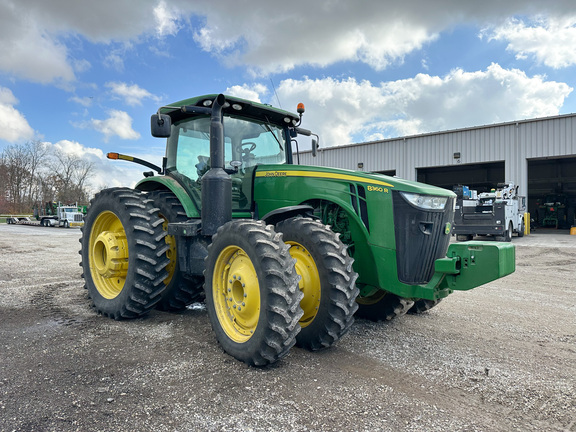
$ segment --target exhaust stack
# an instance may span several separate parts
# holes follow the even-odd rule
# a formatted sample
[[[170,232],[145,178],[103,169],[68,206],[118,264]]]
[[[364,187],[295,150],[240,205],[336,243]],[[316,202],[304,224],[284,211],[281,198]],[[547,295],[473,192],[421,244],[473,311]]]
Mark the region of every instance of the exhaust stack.
[[[224,171],[224,139],[222,115],[222,109],[225,102],[225,95],[219,94],[215,99],[212,105],[210,132],[210,162],[211,168],[202,178],[201,192],[202,196],[202,207],[201,211],[202,227],[202,234],[208,236],[214,235],[219,227],[232,219],[232,182],[229,174]]]

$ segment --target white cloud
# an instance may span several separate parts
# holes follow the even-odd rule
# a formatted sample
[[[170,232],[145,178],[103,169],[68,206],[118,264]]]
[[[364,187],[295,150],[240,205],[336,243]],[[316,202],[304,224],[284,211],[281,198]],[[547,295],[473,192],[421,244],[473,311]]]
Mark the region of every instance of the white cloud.
[[[55,148],[67,154],[84,158],[94,159],[95,158],[101,159],[105,157],[103,152],[101,149],[95,148],[86,147],[79,143],[79,142],[67,140],[62,140],[53,144],[54,148]]]
[[[259,84],[253,84],[251,85],[245,84],[241,85],[237,85],[227,88],[225,93],[229,95],[249,100],[256,102],[261,102],[260,96],[266,94],[268,90],[265,85]]]
[[[28,122],[23,114],[13,107],[19,102],[14,96],[11,90],[0,86],[0,139],[13,143],[28,140],[34,138],[35,133],[28,123]]]
[[[122,56],[117,53],[111,53],[106,56],[104,60],[104,64],[105,66],[118,72],[123,72],[124,70],[124,60]]]
[[[90,62],[84,59],[81,59],[77,60],[73,60],[73,67],[75,72],[81,73],[85,72],[91,69],[92,66]]]
[[[46,83],[56,80],[69,81],[74,79],[74,70],[68,62],[66,47],[53,36],[46,32],[42,26],[40,20],[23,12],[26,6],[22,1],[15,4],[4,1],[0,5],[0,69],[18,77],[42,83]]]
[[[104,187],[119,187],[121,186],[134,187],[137,182],[143,178],[142,173],[146,168],[136,164],[118,161],[109,160],[101,149],[86,146],[76,141],[64,140],[53,143],[46,142],[45,144],[67,154],[77,156],[93,164],[93,172],[90,177],[88,185],[94,193]],[[137,155],[152,161],[162,156],[154,155]]]
[[[133,120],[126,112],[118,110],[109,110],[109,118],[104,120],[92,119],[88,122],[85,122],[75,125],[82,128],[88,128],[93,129],[103,134],[106,143],[111,137],[116,136],[122,139],[133,140],[140,138],[140,134],[132,128],[132,122]]]
[[[433,41],[442,33],[460,25],[486,25],[516,15],[574,16],[574,0],[559,0],[552,2],[517,0],[487,0],[482,3],[458,0],[416,1],[395,3],[373,0],[360,3],[328,0],[294,0],[278,7],[272,7],[269,0],[253,0],[250,5],[234,0],[171,0],[103,0],[88,2],[61,0],[46,1],[2,0],[0,4],[0,70],[20,78],[43,83],[75,81],[75,73],[84,72],[90,65],[86,60],[71,58],[66,44],[71,34],[95,43],[110,44],[111,53],[105,60],[107,65],[121,71],[123,67],[123,52],[114,50],[114,44],[140,44],[155,37],[177,34],[195,18],[203,23],[192,30],[200,47],[222,59],[225,64],[244,65],[257,74],[289,71],[300,65],[327,66],[343,61],[362,62],[377,70],[402,62],[405,56]],[[509,41],[519,53],[531,54],[535,48],[527,47],[519,38]],[[565,28],[562,32],[543,27],[549,33],[573,41],[571,30]],[[561,58],[551,64],[566,62],[565,53],[558,53]],[[545,49],[539,47],[537,56]]]
[[[515,52],[518,59],[535,58],[537,62],[555,69],[568,67],[576,64],[576,15],[564,17],[540,19],[532,26],[526,25],[522,20],[510,19],[504,25],[490,29],[485,29],[481,34],[491,40],[508,41],[507,50]]]
[[[313,129],[322,136],[323,146],[339,145],[369,140],[481,125],[520,119],[556,115],[572,88],[565,84],[546,80],[540,76],[529,77],[523,72],[515,69],[507,70],[493,63],[485,71],[467,72],[458,69],[443,77],[420,74],[412,78],[384,83],[378,86],[366,81],[359,82],[351,78],[339,81],[331,78],[322,79],[286,80],[279,85],[278,92],[285,105],[293,111],[298,102],[304,102],[307,108],[303,123],[304,127]]]
[[[404,55],[436,38],[436,31],[427,29],[422,23],[413,21],[408,17],[394,18],[388,15],[388,5],[384,2],[373,2],[366,8],[351,2],[296,2],[293,8],[271,15],[267,5],[246,7],[238,2],[220,2],[196,12],[206,15],[206,25],[196,32],[195,39],[202,49],[215,54],[229,64],[247,64],[256,73],[271,73],[286,72],[299,65],[307,64],[322,67],[341,61],[361,61],[378,70],[385,69],[390,63],[402,62]]]
[[[156,28],[157,34],[161,37],[167,35],[175,35],[179,31],[180,27],[178,22],[179,18],[179,14],[177,10],[171,9],[169,8],[164,0],[161,0],[158,4],[154,9],[154,15],[156,22]]]
[[[393,4],[383,1],[347,2],[327,0],[310,1],[296,0],[291,2],[289,8],[280,8],[271,12],[268,0],[252,1],[249,8],[242,2],[224,0],[216,2],[195,2],[187,9],[206,18],[205,24],[196,31],[195,39],[202,49],[220,58],[227,64],[246,65],[256,74],[287,72],[300,65],[323,67],[344,61],[362,62],[377,70],[381,70],[392,64],[402,63],[405,56],[435,40],[440,33],[461,25],[481,25],[502,21],[503,17],[538,14],[559,15],[573,12],[573,2],[568,0],[544,3],[535,1],[509,0],[505,3],[495,0],[488,0],[481,3],[455,0],[421,1],[402,2]]]
[[[71,59],[69,51],[65,44],[69,35],[80,35],[93,42],[100,43],[108,43],[112,41],[129,41],[136,38],[140,35],[153,32],[155,28],[154,20],[149,18],[158,4],[158,0],[105,0],[90,2],[72,2],[64,0],[45,2],[2,0],[0,4],[0,70],[19,78],[42,83],[75,81],[75,70],[81,73],[91,66],[85,59]],[[117,55],[108,60],[117,67],[122,64],[121,58]]]
[[[120,97],[124,99],[125,103],[130,106],[142,105],[142,99],[151,99],[156,102],[158,102],[159,98],[151,93],[135,84],[131,85],[121,82],[106,82],[106,87],[110,88],[113,94]]]
[[[82,97],[74,96],[69,99],[69,100],[73,102],[77,103],[87,108],[91,106],[93,102],[93,98],[91,97]]]

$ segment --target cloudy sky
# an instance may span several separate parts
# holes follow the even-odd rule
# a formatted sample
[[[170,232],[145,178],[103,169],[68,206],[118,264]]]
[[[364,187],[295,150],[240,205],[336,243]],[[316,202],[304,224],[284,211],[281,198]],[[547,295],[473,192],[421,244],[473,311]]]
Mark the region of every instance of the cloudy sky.
[[[443,130],[576,112],[576,8],[573,1],[491,0],[478,1],[444,0],[391,1],[383,0],[293,0],[287,3],[273,0],[0,0],[0,147],[37,140],[93,161],[97,170],[92,187],[133,185],[144,169],[130,163],[105,160],[105,153],[113,151],[134,155],[160,165],[165,141],[150,137],[149,119],[159,106],[195,95],[223,92],[274,105],[294,112],[297,102],[304,102],[307,109],[303,126],[320,134],[323,147]]]

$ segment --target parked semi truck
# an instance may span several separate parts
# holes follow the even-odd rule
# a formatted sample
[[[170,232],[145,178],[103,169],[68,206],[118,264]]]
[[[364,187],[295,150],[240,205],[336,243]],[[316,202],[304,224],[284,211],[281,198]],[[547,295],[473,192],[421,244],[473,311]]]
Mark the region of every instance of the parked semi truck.
[[[34,207],[34,220],[27,216],[13,216],[7,218],[7,224],[31,225],[35,225],[56,227],[63,227],[67,228],[75,226],[79,227],[84,224],[84,214],[82,211],[82,206],[74,205],[64,205],[60,203],[51,202],[47,202],[42,206]]]
[[[154,309],[179,310],[205,297],[207,313],[217,340],[225,352],[248,364],[260,366],[280,360],[294,344],[313,351],[332,346],[350,329],[355,315],[374,320],[388,320],[408,312],[419,313],[428,310],[455,290],[468,290],[514,272],[515,252],[512,244],[489,242],[449,244],[456,194],[441,188],[381,175],[316,166],[296,165],[291,143],[300,136],[316,136],[300,126],[305,107],[299,105],[297,114],[235,97],[214,94],[187,99],[162,107],[151,118],[152,136],[167,139],[166,153],[161,166],[119,153],[109,153],[108,158],[139,163],[152,170],[133,188],[113,188],[100,191],[90,203],[81,239],[82,275],[96,311],[113,319],[136,318]],[[316,152],[318,140],[312,139],[312,152]]]
[[[34,216],[39,222],[41,226],[55,226],[68,228],[74,226],[82,226],[84,223],[84,215],[81,211],[79,205],[64,205],[60,203],[51,202],[47,202],[41,207],[34,208]]]
[[[454,222],[452,233],[457,236],[457,240],[462,241],[471,240],[475,236],[494,236],[496,240],[510,242],[514,233],[521,237],[525,234],[526,198],[518,195],[518,187],[513,182],[499,184],[489,192],[478,193],[465,186],[458,186],[454,188],[457,195]]]

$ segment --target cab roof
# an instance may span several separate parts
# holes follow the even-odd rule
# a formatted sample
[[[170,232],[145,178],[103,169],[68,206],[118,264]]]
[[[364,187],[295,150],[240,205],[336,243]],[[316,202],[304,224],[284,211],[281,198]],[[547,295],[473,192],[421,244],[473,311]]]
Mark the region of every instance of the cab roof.
[[[224,105],[223,112],[227,114],[251,118],[266,122],[284,126],[294,126],[299,123],[300,117],[296,114],[267,105],[232,96],[224,95],[228,105]],[[162,113],[171,115],[173,121],[177,121],[186,117],[202,115],[183,112],[179,109],[171,111],[168,107],[180,108],[184,106],[191,106],[210,107],[215,98],[219,95],[216,94],[210,94],[186,99],[172,103],[160,110]]]

